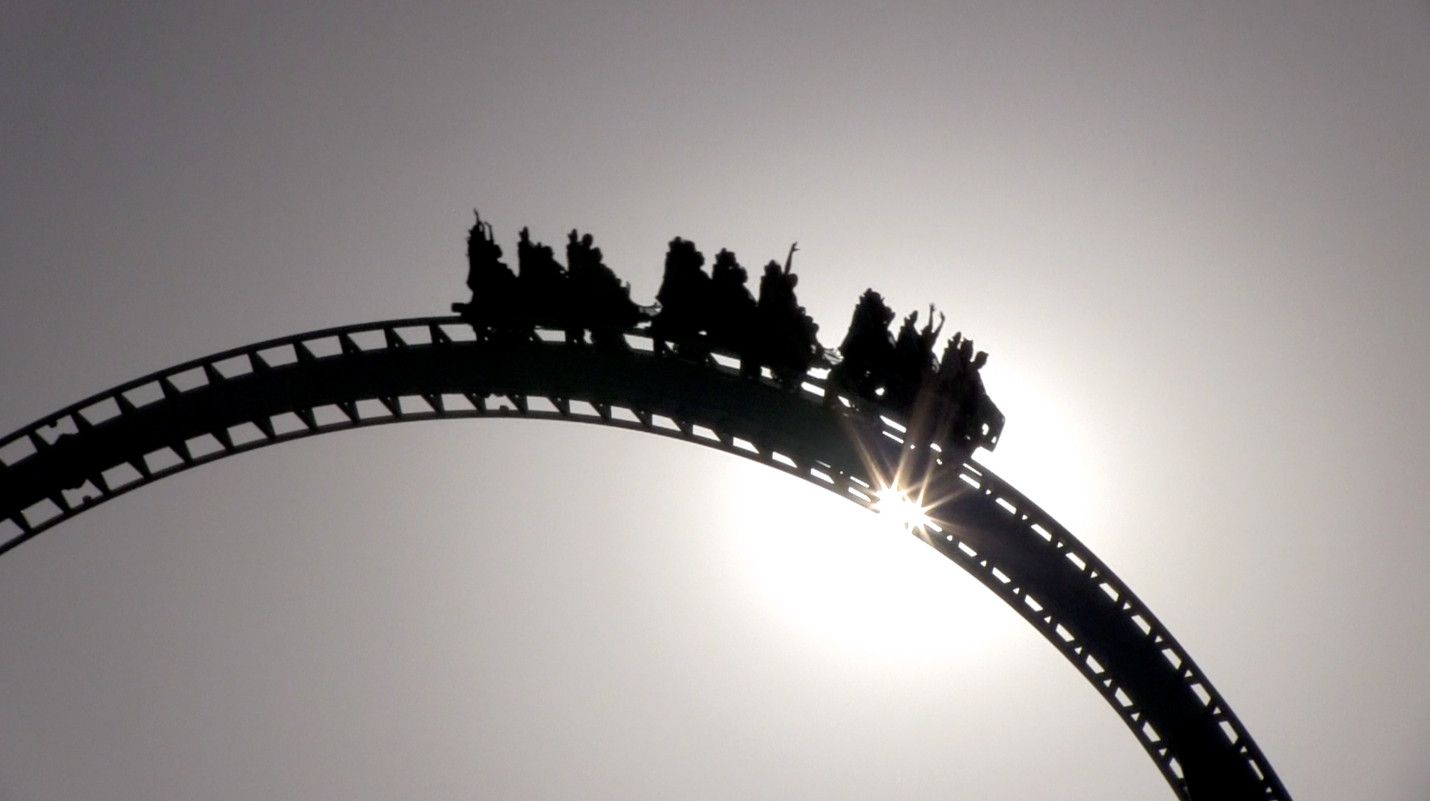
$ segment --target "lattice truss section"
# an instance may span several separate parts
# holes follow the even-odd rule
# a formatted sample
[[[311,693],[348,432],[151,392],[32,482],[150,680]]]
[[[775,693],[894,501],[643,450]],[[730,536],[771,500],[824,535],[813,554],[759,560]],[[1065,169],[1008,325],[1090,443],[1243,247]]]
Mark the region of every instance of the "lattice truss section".
[[[329,404],[258,415],[237,424],[212,427],[192,436],[154,441],[110,465],[90,472],[76,485],[47,487],[41,498],[20,508],[12,505],[11,478],[40,455],[71,446],[117,419],[162,409],[203,388],[222,388],[247,376],[379,352],[429,349],[475,340],[471,327],[452,316],[385,321],[323,330],[258,343],[199,359],[120,385],[57,412],[0,440],[0,555],[62,521],[117,496],[180,471],[238,453],[322,433],[396,422],[453,418],[514,417],[582,422],[625,428],[680,439],[749,458],[807,480],[869,509],[878,502],[872,478],[817,459],[799,458],[749,432],[729,431],[717,423],[661,414],[633,406],[524,393],[447,392],[365,396],[360,393]],[[1237,717],[1177,641],[1124,583],[1079,541],[1030,501],[974,460],[950,457],[934,469],[969,487],[962,500],[996,506],[1010,535],[1029,538],[1041,570],[1054,569],[1114,607],[1122,625],[1135,628],[1139,647],[1156,650],[1165,669],[1185,691],[1187,704],[1216,724],[1232,754],[1254,773],[1259,786],[1253,797],[1279,801],[1290,797]],[[1140,702],[1118,681],[1118,656],[1083,638],[1076,610],[1056,610],[1028,577],[1042,574],[1031,565],[1001,563],[949,528],[932,521],[918,532],[923,539],[987,586],[1031,624],[1086,677],[1133,732],[1180,798],[1193,799],[1181,761]],[[835,414],[852,414],[850,399],[840,396],[826,405],[826,375],[815,370],[797,390],[802,398]],[[905,428],[896,421],[860,414],[892,447],[902,447]],[[654,357],[651,340],[642,332],[630,332],[626,338],[634,354]],[[738,360],[716,353],[709,368],[738,377]],[[561,343],[560,331],[537,329],[541,342]],[[774,386],[767,373],[760,381]]]

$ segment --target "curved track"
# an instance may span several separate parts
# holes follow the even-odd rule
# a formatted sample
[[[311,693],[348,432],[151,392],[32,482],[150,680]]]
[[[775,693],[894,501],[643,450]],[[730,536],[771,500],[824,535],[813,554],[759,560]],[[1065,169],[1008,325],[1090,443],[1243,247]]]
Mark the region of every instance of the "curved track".
[[[606,353],[561,342],[559,332],[538,331],[538,342],[495,344],[475,341],[471,329],[453,316],[370,323],[311,332],[234,349],[137,379],[72,405],[0,440],[0,554],[107,499],[190,467],[279,442],[367,425],[444,418],[505,416],[585,422],[647,431],[721,449],[792,473],[864,506],[874,505],[877,474],[904,454],[900,425],[851,411],[845,398],[825,398],[825,383],[811,374],[797,393],[739,377],[734,360],[719,356],[707,366],[653,354],[644,334],[630,333],[630,353]],[[974,460],[948,453],[927,471],[928,497],[937,499],[922,537],[1011,605],[1080,671],[1138,738],[1179,798],[1206,801],[1290,798],[1269,764],[1220,694],[1155,616],[1098,558],[1043,511]]]

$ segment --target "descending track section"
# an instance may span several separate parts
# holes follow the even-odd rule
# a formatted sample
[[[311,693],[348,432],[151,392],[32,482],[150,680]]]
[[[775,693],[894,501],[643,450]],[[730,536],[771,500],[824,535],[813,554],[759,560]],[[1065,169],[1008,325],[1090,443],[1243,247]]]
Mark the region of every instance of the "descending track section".
[[[655,433],[717,448],[785,470],[869,508],[876,502],[876,464],[896,462],[905,450],[899,424],[852,412],[846,398],[827,396],[821,376],[810,375],[797,393],[783,390],[770,381],[742,379],[734,360],[719,355],[711,365],[655,355],[643,334],[627,334],[630,352],[603,352],[562,342],[560,332],[538,331],[536,342],[480,343],[458,318],[443,317],[397,320],[323,330],[251,345],[183,364],[125,384],[57,412],[0,440],[0,554],[82,511],[147,483],[225,456],[312,435],[370,425],[447,418],[503,416],[585,422]],[[919,535],[1001,597],[1074,664],[1137,737],[1179,797],[1196,801],[1290,798],[1240,721],[1193,661],[1142,602],[1079,541],[1019,493],[970,458],[948,453],[929,469],[927,497],[940,499]]]

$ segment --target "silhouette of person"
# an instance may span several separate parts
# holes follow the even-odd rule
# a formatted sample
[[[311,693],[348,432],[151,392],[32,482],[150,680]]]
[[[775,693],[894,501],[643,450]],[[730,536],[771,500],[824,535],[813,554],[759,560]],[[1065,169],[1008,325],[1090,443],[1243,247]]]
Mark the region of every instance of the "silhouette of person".
[[[917,328],[918,312],[910,313],[904,320],[896,340],[883,400],[890,408],[907,417],[911,417],[922,387],[930,383],[937,366],[933,356],[933,345],[943,324],[941,319],[936,328],[933,321],[935,310],[931,305],[929,317],[922,330]]]
[[[568,277],[565,269],[556,259],[551,246],[531,241],[528,228],[522,228],[518,245],[518,286],[521,300],[519,307],[524,317],[530,324],[551,327],[565,327],[570,317],[570,297]]]
[[[895,341],[888,329],[896,313],[887,306],[881,294],[871,288],[866,290],[860,298],[851,317],[849,328],[839,349],[842,359],[831,371],[831,382],[870,402],[877,402],[888,371],[892,364]],[[826,401],[832,403],[834,396],[833,392],[826,394]]]
[[[676,342],[678,354],[699,360],[708,356],[709,348],[699,337],[710,326],[710,278],[702,269],[705,259],[692,242],[677,237],[670,242],[665,262],[662,283],[656,297],[661,309],[652,320],[650,328],[657,354],[665,352],[667,340]]]
[[[757,304],[757,319],[759,323],[759,343],[756,350],[761,354],[760,361],[769,366],[779,382],[790,389],[797,389],[801,379],[813,363],[819,351],[817,336],[818,326],[798,303],[795,292],[799,277],[792,273],[792,258],[798,247],[796,242],[791,247],[783,270],[775,260],[767,263],[760,284],[760,294]]]
[[[994,442],[1003,425],[1003,416],[987,396],[980,373],[987,360],[987,354],[979,350],[976,354],[972,340],[964,338],[958,331],[948,342],[941,358],[936,380],[937,408],[935,430],[935,441],[952,442],[962,446],[991,443],[989,435]]]
[[[578,238],[578,232],[573,229],[568,236],[567,253],[569,289],[572,301],[570,318],[567,323],[567,341],[584,341],[583,330],[591,331],[593,345],[600,349],[624,350],[629,348],[623,334],[642,320],[640,308],[630,298],[630,286],[621,281],[603,261],[603,253],[593,245],[593,237],[588,233]]]
[[[467,285],[473,294],[470,302],[453,304],[453,308],[471,323],[479,339],[485,339],[497,334],[508,334],[519,319],[514,313],[517,296],[516,278],[509,267],[501,260],[504,251],[495,242],[491,224],[481,219],[479,212],[474,210],[475,220],[468,234],[467,256],[469,267]]]
[[[746,286],[747,274],[732,251],[722,249],[716,256],[711,275],[707,324],[711,348],[735,353],[741,357],[741,372],[748,377],[757,376],[759,372],[758,356],[754,351],[757,334],[757,302]]]

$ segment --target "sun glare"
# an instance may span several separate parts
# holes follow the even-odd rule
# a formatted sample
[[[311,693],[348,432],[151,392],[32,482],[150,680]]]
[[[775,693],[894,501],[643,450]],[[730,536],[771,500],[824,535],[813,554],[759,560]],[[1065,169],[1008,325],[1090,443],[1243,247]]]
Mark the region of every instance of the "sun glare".
[[[876,492],[876,500],[872,508],[906,531],[913,531],[919,529],[927,529],[931,521],[926,509],[921,503],[910,497],[906,491],[890,486]]]
[[[861,509],[817,487],[787,476],[770,478],[755,471],[735,470],[729,496],[739,500],[728,507],[732,531],[739,532],[732,555],[742,580],[750,582],[752,608],[762,617],[773,610],[785,631],[814,647],[831,649],[881,670],[910,670],[916,664],[937,664],[946,659],[995,652],[1010,622],[993,598],[923,541],[917,528],[930,524],[921,505],[899,492],[879,493],[880,514]]]

